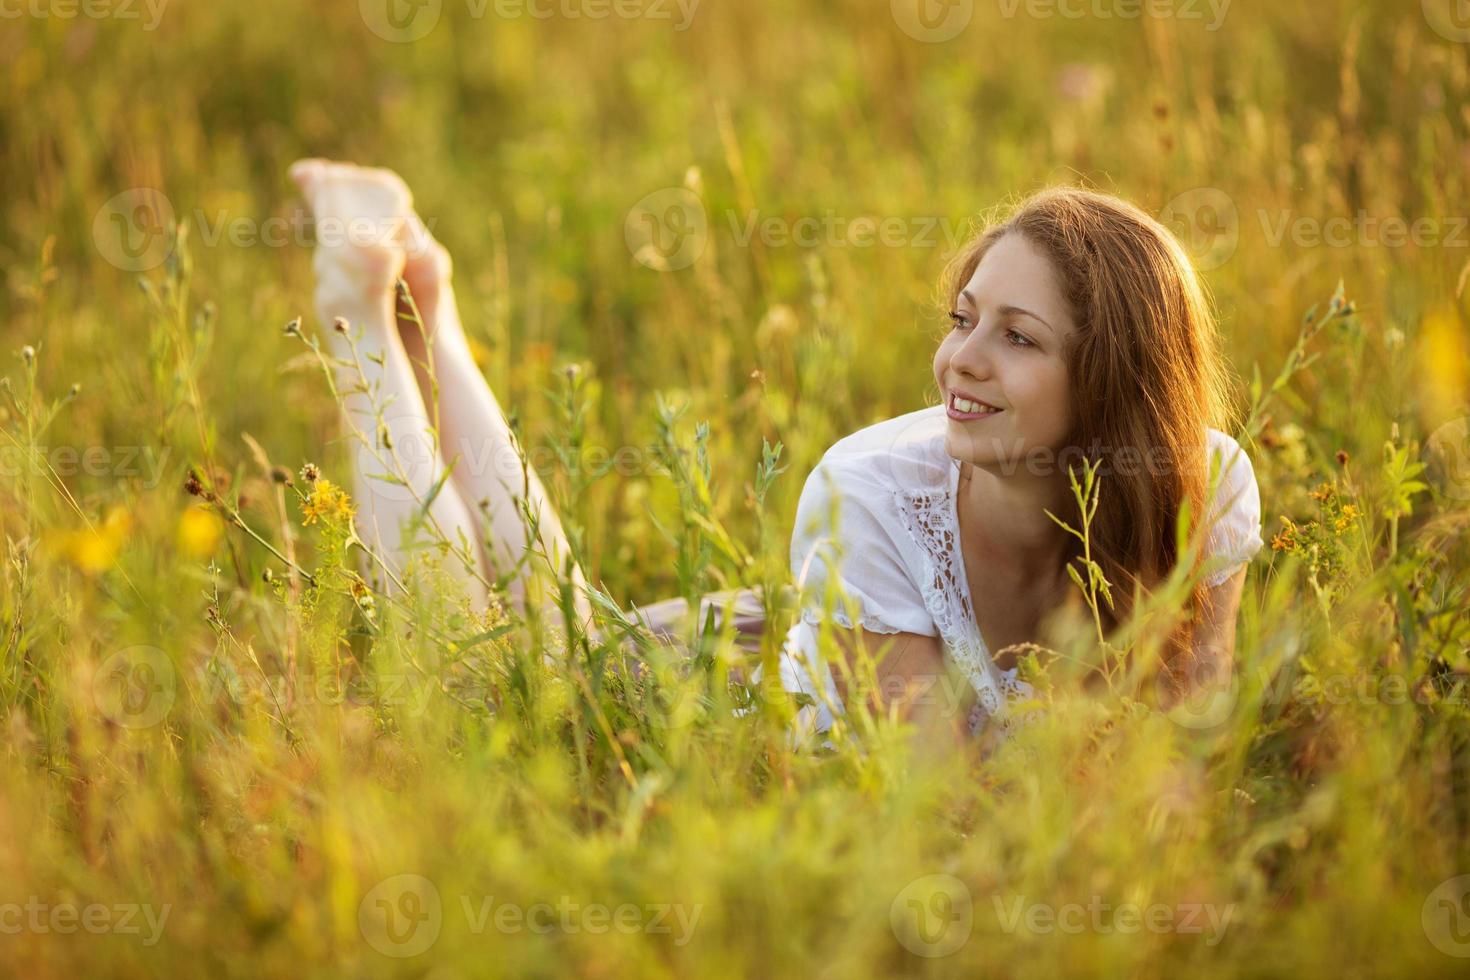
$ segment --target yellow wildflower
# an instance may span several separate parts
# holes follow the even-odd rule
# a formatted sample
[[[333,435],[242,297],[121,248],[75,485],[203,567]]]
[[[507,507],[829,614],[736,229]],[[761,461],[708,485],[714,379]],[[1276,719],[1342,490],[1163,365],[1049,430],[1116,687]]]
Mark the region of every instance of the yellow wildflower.
[[[1465,328],[1453,304],[1445,304],[1428,315],[1420,326],[1417,348],[1418,360],[1418,400],[1427,421],[1455,417],[1470,388],[1470,349],[1465,342]]]
[[[1296,547],[1298,543],[1296,536],[1297,527],[1290,519],[1283,517],[1281,519],[1285,527],[1272,538],[1271,545],[1272,551],[1289,551]]]
[[[106,571],[114,565],[132,525],[132,517],[123,505],[114,505],[101,523],[84,529],[62,532],[53,539],[54,547],[80,569],[90,575],[96,575]]]
[[[303,525],[309,525],[319,519],[334,521],[350,522],[354,515],[355,509],[348,494],[325,477],[320,477],[313,483],[312,488],[303,505]]]
[[[179,519],[176,536],[178,546],[180,550],[196,558],[206,558],[214,553],[223,532],[223,521],[207,507],[193,506],[184,510]]]

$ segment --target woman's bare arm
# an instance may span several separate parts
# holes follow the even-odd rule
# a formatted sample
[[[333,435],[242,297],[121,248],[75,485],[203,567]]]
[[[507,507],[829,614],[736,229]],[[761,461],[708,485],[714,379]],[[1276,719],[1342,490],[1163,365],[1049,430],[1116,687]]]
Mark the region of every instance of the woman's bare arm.
[[[1228,686],[1233,671],[1236,634],[1236,621],[1242,599],[1247,566],[1243,565],[1230,578],[1211,589],[1212,609],[1203,616],[1196,632],[1194,648],[1196,660],[1186,681],[1192,691]]]
[[[886,634],[852,630],[833,625],[833,631],[844,654],[847,672],[834,663],[833,678],[844,705],[850,709],[854,698],[861,698],[874,712],[887,713],[894,706],[900,719],[915,724],[922,744],[965,745],[969,742],[968,717],[973,695],[967,680],[947,662],[940,637],[904,632]],[[873,678],[861,665],[859,651],[864,649],[873,660]],[[851,683],[846,675],[851,671]]]

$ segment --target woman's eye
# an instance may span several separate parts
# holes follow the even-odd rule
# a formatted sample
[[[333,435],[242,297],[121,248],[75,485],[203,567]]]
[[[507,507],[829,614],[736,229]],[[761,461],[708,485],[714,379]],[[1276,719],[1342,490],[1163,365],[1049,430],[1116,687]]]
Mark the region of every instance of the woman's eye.
[[[1037,346],[1025,336],[1014,330],[1006,330],[1006,336],[1014,346],[1023,349]],[[956,311],[947,313],[952,322],[954,330],[968,330],[971,326],[965,315]]]

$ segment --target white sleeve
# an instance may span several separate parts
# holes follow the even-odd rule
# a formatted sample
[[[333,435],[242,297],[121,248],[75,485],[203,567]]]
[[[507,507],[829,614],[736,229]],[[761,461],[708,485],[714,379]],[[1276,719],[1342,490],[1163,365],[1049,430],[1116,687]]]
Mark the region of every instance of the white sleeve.
[[[1213,508],[1214,522],[1208,534],[1206,550],[1208,570],[1203,580],[1211,587],[1221,584],[1235,573],[1241,564],[1248,562],[1264,545],[1261,530],[1261,501],[1252,463],[1237,441],[1222,432],[1211,430],[1211,451],[1219,455],[1221,471]]]
[[[906,552],[892,491],[863,471],[863,458],[823,458],[806,480],[797,510],[790,549],[791,573],[801,592],[803,619],[814,626],[821,625],[828,579],[835,569],[837,596],[831,619],[838,625],[853,629],[855,617],[867,631],[879,633],[909,632],[932,636],[938,633],[905,561]]]

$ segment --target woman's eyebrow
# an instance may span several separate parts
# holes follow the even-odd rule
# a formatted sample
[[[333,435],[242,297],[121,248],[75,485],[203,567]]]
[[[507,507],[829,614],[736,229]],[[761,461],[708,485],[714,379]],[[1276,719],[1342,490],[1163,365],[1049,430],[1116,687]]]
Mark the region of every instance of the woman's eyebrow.
[[[1033,319],[1045,326],[1054,334],[1056,333],[1055,328],[1049,323],[1038,315],[1025,309],[1009,305],[1004,305],[999,308],[999,312],[1004,315],[1014,315],[1025,316]]]
[[[1031,318],[1046,326],[1055,336],[1056,330],[1048,321],[1031,311],[1012,305],[1007,304],[999,307],[998,312],[1003,315],[1010,316],[1023,316]],[[973,305],[979,305],[971,291],[967,288],[960,293],[960,297],[968,300]]]

